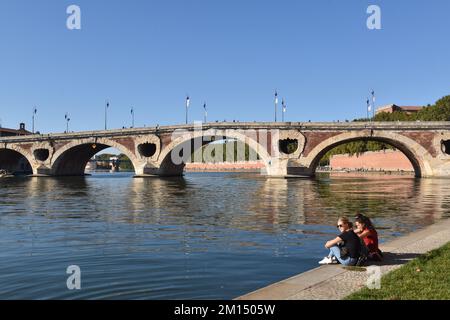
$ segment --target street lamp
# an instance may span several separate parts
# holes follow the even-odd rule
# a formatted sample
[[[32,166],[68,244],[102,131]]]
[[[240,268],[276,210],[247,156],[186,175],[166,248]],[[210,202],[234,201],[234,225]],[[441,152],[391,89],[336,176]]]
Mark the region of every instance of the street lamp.
[[[204,123],[208,122],[207,121],[207,105],[205,101],[203,106],[204,110]]]
[[[32,117],[32,132],[34,135],[35,131],[35,116],[37,112],[37,108],[35,107],[34,106]]]
[[[286,110],[286,106],[284,98],[282,100],[282,122],[286,121],[285,120],[285,116],[284,118]]]
[[[371,121],[370,116],[369,117],[371,110],[371,106],[369,98],[367,98],[366,103],[367,119],[367,120]]]
[[[107,111],[109,107],[110,103],[109,104],[109,100],[106,100],[105,107],[105,130],[107,130]]]
[[[372,97],[372,117],[376,116],[375,115],[375,93],[373,89],[372,89],[371,93]]]
[[[186,97],[185,108],[186,106],[186,110],[185,114],[186,112],[185,116],[186,114],[186,124],[188,124],[188,110],[190,103],[190,98],[188,94]]]
[[[132,128],[134,128],[134,107],[131,108],[132,123]]]
[[[66,133],[69,133],[69,124],[70,118],[68,113],[65,114],[66,126]]]
[[[274,102],[275,106],[274,117],[276,123],[277,121],[277,114],[278,98],[278,94],[276,90],[275,91],[275,95],[274,93],[275,97]]]

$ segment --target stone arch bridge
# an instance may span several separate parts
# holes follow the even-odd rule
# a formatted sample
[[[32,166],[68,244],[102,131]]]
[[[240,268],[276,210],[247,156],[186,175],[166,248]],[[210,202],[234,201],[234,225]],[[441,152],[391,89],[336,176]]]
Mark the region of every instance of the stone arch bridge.
[[[302,175],[313,176],[320,160],[326,152],[341,144],[352,141],[369,140],[383,142],[391,145],[404,153],[411,162],[418,177],[450,176],[450,122],[380,122],[308,123],[295,122],[281,123],[243,123],[237,122],[223,123],[168,126],[57,134],[46,134],[0,138],[0,168],[12,172],[28,168],[29,172],[37,176],[62,176],[83,175],[86,164],[98,152],[109,147],[116,148],[130,159],[138,176],[155,175],[160,176],[181,175],[187,158],[194,150],[206,145],[212,149],[220,145],[217,141],[227,139],[244,142],[265,165],[264,174],[271,176]]]

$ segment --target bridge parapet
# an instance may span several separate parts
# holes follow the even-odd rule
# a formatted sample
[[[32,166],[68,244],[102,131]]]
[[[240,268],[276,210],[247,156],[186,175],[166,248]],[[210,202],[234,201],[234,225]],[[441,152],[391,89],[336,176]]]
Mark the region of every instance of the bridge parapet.
[[[258,129],[298,130],[305,131],[337,131],[360,130],[370,129],[377,130],[422,131],[439,130],[446,131],[450,131],[450,121],[434,122],[412,122],[407,122],[310,122],[229,122],[207,123],[201,124],[202,130],[215,129],[230,129],[235,130]],[[195,130],[200,126],[193,124],[186,125],[158,126],[151,127],[108,130],[86,131],[71,133],[56,133],[22,136],[0,137],[0,143],[16,142],[25,141],[30,142],[46,140],[65,140],[80,139],[88,137],[102,137],[133,136],[151,134],[171,133],[176,130]]]

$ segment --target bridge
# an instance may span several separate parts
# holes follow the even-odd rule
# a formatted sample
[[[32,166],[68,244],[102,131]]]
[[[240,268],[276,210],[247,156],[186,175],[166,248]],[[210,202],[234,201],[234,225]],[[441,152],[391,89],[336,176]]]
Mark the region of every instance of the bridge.
[[[137,176],[165,176],[182,175],[185,164],[194,150],[204,147],[219,151],[217,140],[230,139],[245,143],[265,165],[264,174],[270,176],[287,176],[292,175],[313,176],[321,158],[331,149],[341,144],[354,141],[375,141],[387,143],[404,153],[411,162],[417,177],[450,177],[450,122],[361,122],[321,123],[299,122],[232,122],[213,123],[154,127],[128,129],[20,136],[0,138],[0,169],[11,171],[29,170],[34,176],[70,176],[83,175],[87,163],[95,154],[109,147],[116,148],[131,160]]]

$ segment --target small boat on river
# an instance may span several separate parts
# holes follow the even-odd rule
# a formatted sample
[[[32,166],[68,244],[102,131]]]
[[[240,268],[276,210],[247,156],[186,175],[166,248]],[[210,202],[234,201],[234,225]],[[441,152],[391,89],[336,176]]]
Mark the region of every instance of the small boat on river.
[[[0,178],[3,178],[12,177],[14,176],[6,171],[7,170],[0,169]]]

